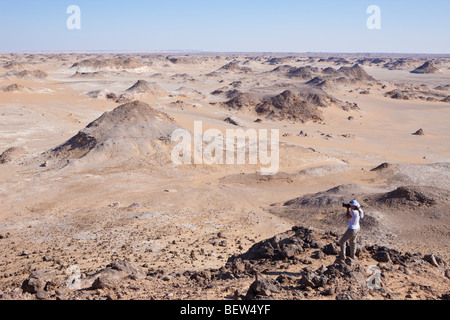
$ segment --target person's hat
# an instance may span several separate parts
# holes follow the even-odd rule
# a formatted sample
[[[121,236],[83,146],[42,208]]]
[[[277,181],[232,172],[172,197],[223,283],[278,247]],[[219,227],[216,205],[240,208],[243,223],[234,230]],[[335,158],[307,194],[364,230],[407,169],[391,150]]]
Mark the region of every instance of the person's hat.
[[[360,208],[360,204],[355,200],[351,200],[349,204],[354,206],[358,208]]]

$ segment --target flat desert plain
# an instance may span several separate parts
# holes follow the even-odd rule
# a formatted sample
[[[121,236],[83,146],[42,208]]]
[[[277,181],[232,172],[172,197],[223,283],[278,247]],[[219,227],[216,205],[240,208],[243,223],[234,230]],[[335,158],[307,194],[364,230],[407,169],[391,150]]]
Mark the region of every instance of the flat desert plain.
[[[187,299],[449,299],[450,213],[450,56],[359,54],[111,54],[77,53],[33,54],[0,54],[0,298],[5,299]],[[209,145],[206,133],[240,129],[279,134],[278,156],[270,158],[275,169],[270,175],[260,173],[269,163],[251,163],[247,153],[244,163],[174,163],[174,131],[187,129],[206,151]],[[338,240],[348,227],[342,203],[354,199],[358,200],[364,211],[356,260],[337,261]],[[266,151],[275,155],[275,145]]]

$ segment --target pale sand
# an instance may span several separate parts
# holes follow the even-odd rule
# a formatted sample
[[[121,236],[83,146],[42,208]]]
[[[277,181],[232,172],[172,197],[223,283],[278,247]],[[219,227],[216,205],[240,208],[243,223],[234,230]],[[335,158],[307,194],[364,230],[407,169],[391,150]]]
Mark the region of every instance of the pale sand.
[[[338,99],[357,103],[360,110],[346,111],[333,107],[323,109],[324,119],[322,123],[292,123],[288,121],[253,123],[258,116],[254,113],[229,111],[209,102],[226,101],[223,97],[209,94],[237,80],[242,80],[241,91],[282,83],[303,84],[305,79],[290,79],[262,72],[273,70],[276,66],[254,61],[245,66],[252,68],[252,73],[225,72],[219,77],[206,77],[207,73],[215,71],[230,61],[225,55],[199,64],[173,64],[158,58],[144,73],[119,71],[100,79],[69,78],[76,72],[69,66],[83,58],[70,54],[64,67],[57,57],[35,65],[24,65],[25,69],[42,69],[49,74],[49,78],[36,80],[0,79],[0,88],[16,82],[35,91],[19,93],[0,93],[0,153],[13,146],[22,147],[32,156],[53,148],[66,141],[103,113],[119,106],[113,100],[89,99],[85,94],[90,91],[104,89],[119,95],[140,79],[157,83],[173,96],[140,96],[136,98],[172,116],[179,126],[193,131],[194,121],[203,121],[203,129],[216,128],[224,132],[235,127],[222,121],[230,114],[246,128],[262,129],[275,128],[280,129],[280,141],[291,146],[281,146],[279,173],[293,174],[305,169],[331,166],[339,169],[303,179],[246,180],[248,175],[259,171],[260,165],[233,165],[166,167],[149,163],[144,166],[131,165],[110,168],[80,159],[61,169],[40,168],[39,163],[21,164],[24,159],[0,166],[0,197],[2,205],[0,216],[0,234],[11,233],[8,238],[2,239],[0,273],[18,273],[0,280],[0,289],[18,285],[31,270],[47,267],[41,256],[50,256],[66,265],[77,264],[83,271],[109,264],[114,255],[140,265],[176,271],[221,267],[232,254],[246,251],[254,242],[271,237],[292,227],[297,222],[271,214],[266,210],[271,204],[292,199],[308,193],[323,191],[338,185],[353,183],[369,186],[385,186],[387,181],[369,170],[382,163],[429,164],[450,161],[450,103],[415,100],[401,101],[384,97],[384,93],[393,89],[395,83],[427,84],[429,88],[450,83],[449,69],[438,75],[419,75],[372,66],[363,68],[380,83],[347,85],[327,91]],[[426,242],[427,232],[400,241],[386,238],[386,244],[411,251],[434,252],[445,258],[449,256],[448,237],[436,243]],[[219,232],[226,234],[228,243],[226,247],[212,246],[211,241]],[[197,260],[189,260],[189,252],[195,248],[210,253]],[[181,96],[176,90],[181,87],[199,90],[206,98],[192,92]],[[192,105],[182,109],[167,106],[178,99]],[[243,177],[232,182],[221,182],[222,178],[237,174]],[[16,257],[24,250],[34,254],[27,260]],[[288,65],[296,66],[311,65],[310,61],[293,62]],[[195,81],[172,77],[178,74],[186,74]],[[425,136],[411,135],[419,128],[423,128]],[[370,95],[358,94],[361,88],[370,89]],[[300,129],[307,133],[307,137],[296,136]],[[315,62],[318,67],[336,66]],[[132,203],[140,203],[138,207],[126,209]],[[9,71],[0,67],[0,75]],[[121,206],[110,207],[117,200]],[[245,61],[245,54],[238,59]]]

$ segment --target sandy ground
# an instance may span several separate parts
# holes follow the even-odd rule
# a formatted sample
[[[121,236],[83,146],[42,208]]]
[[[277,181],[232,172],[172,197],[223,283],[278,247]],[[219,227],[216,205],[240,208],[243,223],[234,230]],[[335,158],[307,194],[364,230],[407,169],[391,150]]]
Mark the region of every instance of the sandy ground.
[[[25,92],[0,92],[0,153],[11,147],[22,147],[26,152],[0,165],[0,235],[0,290],[6,292],[20,287],[24,279],[34,270],[58,268],[61,275],[69,265],[77,265],[86,275],[116,260],[126,260],[147,270],[164,270],[169,273],[222,267],[231,255],[244,252],[255,243],[285,231],[300,223],[295,217],[272,214],[270,205],[346,184],[357,184],[390,192],[396,185],[372,170],[382,163],[426,165],[450,162],[450,105],[447,101],[397,100],[385,96],[386,92],[406,83],[416,86],[424,85],[430,90],[437,86],[450,84],[450,62],[445,60],[440,74],[412,74],[407,70],[388,70],[379,65],[362,66],[377,82],[339,85],[325,90],[338,100],[358,103],[359,110],[345,111],[335,106],[322,109],[324,120],[319,122],[295,123],[287,120],[254,122],[258,117],[254,112],[230,110],[211,103],[225,101],[224,97],[210,93],[235,81],[243,81],[238,90],[245,91],[257,88],[277,95],[284,90],[282,84],[303,85],[308,79],[292,79],[268,72],[277,66],[266,63],[267,57],[214,55],[208,56],[199,55],[195,63],[173,63],[163,57],[147,55],[140,58],[147,67],[136,70],[116,70],[91,78],[71,77],[77,71],[72,64],[84,60],[84,55],[1,55],[0,62],[15,60],[29,63],[16,70],[44,70],[49,76],[43,79],[19,79],[12,76],[0,77],[0,89],[15,83],[30,89]],[[119,95],[140,79],[157,83],[165,92],[160,95],[141,95],[138,99],[171,116],[179,126],[194,131],[194,121],[203,121],[203,130],[214,128],[224,131],[236,127],[223,121],[228,115],[237,119],[243,128],[264,129],[271,128],[280,129],[280,174],[267,177],[258,174],[259,165],[192,165],[176,166],[170,161],[163,165],[148,158],[139,162],[105,163],[86,159],[72,160],[63,168],[41,167],[36,156],[65,142],[102,114],[117,107],[120,103],[104,98],[89,98],[86,92],[104,89]],[[448,206],[443,219],[403,221],[408,232],[401,233],[403,222],[397,218],[382,243],[401,250],[435,254],[449,259]],[[152,295],[158,298],[224,298],[229,294],[218,291],[175,296],[165,287]],[[226,71],[216,76],[207,76],[235,58],[243,66],[251,68],[251,72]],[[293,66],[340,67],[333,63],[313,61],[301,57],[284,63]],[[448,171],[434,180],[424,178],[419,185],[434,186],[449,190]],[[181,100],[186,104],[183,109],[169,104]],[[422,136],[412,135],[420,127],[426,133]],[[144,291],[134,297],[148,298]],[[10,70],[0,67],[0,76]],[[182,95],[179,87],[189,88]],[[192,251],[201,255],[193,260]],[[370,94],[361,94],[362,89],[368,89]],[[305,170],[312,170],[306,175],[298,175]],[[296,136],[301,130],[308,136]],[[338,229],[345,231],[345,221]],[[442,93],[450,96],[450,88]],[[438,231],[439,237],[429,237]]]

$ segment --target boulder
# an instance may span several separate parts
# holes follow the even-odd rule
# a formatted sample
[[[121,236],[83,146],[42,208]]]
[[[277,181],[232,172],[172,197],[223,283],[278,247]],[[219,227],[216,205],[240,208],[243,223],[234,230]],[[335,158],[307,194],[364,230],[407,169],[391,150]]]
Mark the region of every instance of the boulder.
[[[112,269],[107,268],[100,272],[101,273],[97,276],[92,284],[92,288],[97,289],[114,289],[118,288],[123,277],[122,273],[119,271]]]
[[[125,273],[129,276],[136,276],[141,278],[145,277],[145,272],[141,269],[126,261],[115,261],[108,265],[107,268],[109,268]]]
[[[379,251],[375,253],[373,257],[376,261],[384,263],[392,262],[389,253],[386,251]]]
[[[336,255],[338,254],[340,250],[339,247],[333,242],[326,245],[322,248],[322,251],[327,255]]]
[[[446,262],[441,258],[433,254],[426,254],[428,255],[424,255],[423,259],[432,265],[438,268],[447,266],[446,265]]]
[[[415,133],[414,131],[413,135],[424,135],[424,132],[422,128],[418,129]]]
[[[264,299],[264,297],[269,297],[273,293],[277,293],[281,292],[281,285],[277,281],[270,278],[264,277],[260,275],[256,275],[256,279],[250,286],[245,298],[247,300],[255,300]]]
[[[351,294],[347,293],[341,293],[337,295],[336,296],[336,300],[353,300],[353,296],[352,298]]]
[[[302,246],[294,243],[295,244],[289,244],[284,246],[281,250],[282,255],[287,258],[290,259],[292,259],[297,255],[303,252],[304,250]]]
[[[21,288],[24,293],[26,292],[34,294],[41,290],[45,290],[47,286],[47,283],[51,283],[55,280],[56,276],[56,272],[53,270],[39,270],[31,273],[29,277],[23,281]]]
[[[104,269],[98,272],[93,278],[92,288],[97,289],[114,289],[120,287],[121,283],[126,277],[134,279],[139,278],[143,278],[147,275],[141,269],[126,261],[115,261],[110,264]]]
[[[313,272],[306,272],[299,281],[299,284],[308,287],[314,288],[323,287],[327,284],[328,280],[326,276],[322,275],[319,275]]]

